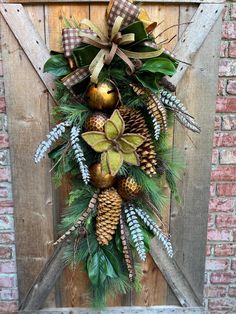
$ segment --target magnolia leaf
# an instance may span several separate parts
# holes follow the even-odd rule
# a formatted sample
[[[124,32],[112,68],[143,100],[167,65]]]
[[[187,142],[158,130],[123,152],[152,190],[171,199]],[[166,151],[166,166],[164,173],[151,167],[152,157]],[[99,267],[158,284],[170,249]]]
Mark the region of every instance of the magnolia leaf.
[[[97,152],[103,152],[110,148],[112,144],[111,144],[109,140],[106,139],[105,135],[106,134],[102,132],[93,131],[89,132],[86,132],[81,135],[82,137],[88,145],[89,145]]]
[[[176,68],[174,62],[173,63],[170,59],[162,57],[157,57],[159,58],[153,58],[146,61],[140,69],[139,71],[148,71],[154,73],[161,73],[165,75],[169,75],[171,76],[176,73]]]
[[[120,114],[119,110],[116,109],[111,116],[109,120],[110,121],[112,121],[118,130],[119,134],[119,135],[123,134],[125,128],[125,124],[123,119],[121,115]],[[108,121],[105,124],[106,127],[106,124]]]
[[[119,131],[118,129],[114,123],[114,122],[109,119],[108,119],[105,124],[104,127],[105,132],[107,139],[112,140],[118,139],[117,138],[120,134],[119,135]]]
[[[139,158],[136,152],[131,152],[133,153],[123,153],[123,158],[124,162],[125,162],[132,165],[139,166],[140,162],[139,164]]]
[[[121,151],[125,153],[129,153],[135,151],[136,149],[136,147],[125,139],[124,139],[123,135],[118,141],[119,147]]]
[[[49,59],[48,59],[44,66],[44,72],[50,73],[54,75],[55,76],[63,76],[68,75],[71,71],[69,67],[67,59],[61,54],[56,54],[58,55],[54,55]]]
[[[145,142],[145,137],[139,134],[131,133],[127,133],[123,135],[122,138],[123,139],[130,143],[131,144],[136,148],[143,144],[144,140]]]
[[[107,161],[111,176],[112,175],[115,176],[121,167],[123,163],[123,157],[121,152],[117,152],[117,151],[110,149],[112,150],[107,151]]]
[[[107,159],[107,152],[103,152],[101,156],[101,162],[102,174],[109,174],[110,171],[109,170]]]

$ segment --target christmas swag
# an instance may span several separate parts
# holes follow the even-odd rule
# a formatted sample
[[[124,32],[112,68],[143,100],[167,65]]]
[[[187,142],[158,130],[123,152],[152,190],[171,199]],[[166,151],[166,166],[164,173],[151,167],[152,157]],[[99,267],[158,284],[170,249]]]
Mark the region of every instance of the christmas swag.
[[[167,182],[173,195],[178,199],[176,183],[182,164],[168,144],[168,128],[171,124],[174,116],[182,125],[194,132],[199,132],[200,128],[184,106],[172,93],[176,88],[168,81],[168,77],[175,74],[178,63],[174,56],[157,43],[152,33],[158,24],[150,21],[144,9],[126,0],[114,0],[109,3],[106,15],[107,33],[103,32],[91,21],[87,19],[72,24],[65,20],[66,28],[62,32],[62,42],[65,54],[56,53],[45,64],[44,71],[55,75],[57,105],[53,111],[55,119],[58,123],[39,146],[35,154],[35,163],[39,162],[47,152],[54,163],[55,183],[59,185],[64,175],[69,174],[74,185],[68,199],[68,206],[59,226],[61,237],[54,243],[60,245],[64,240],[70,238],[65,250],[65,261],[70,264],[83,263],[91,283],[92,300],[95,306],[104,306],[109,294],[125,293],[132,288],[140,289],[140,262],[145,261],[149,248],[150,240],[155,236],[159,239],[171,259],[173,250],[166,227],[162,221],[161,209],[165,203],[166,198],[163,191],[164,182]],[[58,145],[53,147],[56,141]]]

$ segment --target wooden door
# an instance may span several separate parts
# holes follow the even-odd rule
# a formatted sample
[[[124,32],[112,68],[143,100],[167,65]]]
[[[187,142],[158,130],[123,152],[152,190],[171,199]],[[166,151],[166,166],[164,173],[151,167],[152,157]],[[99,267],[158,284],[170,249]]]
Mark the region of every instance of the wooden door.
[[[54,105],[52,97],[53,88],[50,82],[43,78],[42,70],[43,64],[39,64],[43,57],[37,56],[37,39],[31,38],[34,33],[27,30],[24,39],[20,38],[25,29],[19,29],[17,14],[25,10],[49,50],[61,51],[61,30],[63,26],[63,18],[80,20],[85,17],[91,19],[103,28],[106,4],[95,1],[91,3],[71,1],[63,3],[43,1],[20,1],[25,6],[1,6],[2,17],[1,22],[4,71],[10,139],[11,154],[14,188],[14,199],[16,218],[16,247],[20,300],[26,293],[38,272],[52,251],[53,240],[56,236],[56,225],[64,205],[62,201],[70,189],[67,181],[59,191],[54,190],[51,179],[50,162],[46,159],[39,165],[33,164],[33,155],[38,143],[44,138],[51,124],[50,108]],[[196,34],[191,30],[196,45],[202,46],[195,58],[191,59],[198,49],[183,46],[185,41],[189,44],[188,32],[181,45],[177,43],[194,14],[200,19],[206,10],[209,14],[209,4],[201,4],[201,8],[190,0],[178,4],[170,0],[164,4],[157,1],[144,1],[144,6],[152,19],[160,23],[156,31],[156,35],[166,31],[158,37],[159,41],[173,38],[165,47],[170,50],[174,50],[179,58],[184,57],[187,49],[189,60],[182,61],[193,62],[193,66],[189,68],[179,86],[178,96],[196,117],[202,127],[202,136],[194,136],[176,124],[170,138],[170,143],[183,152],[187,167],[179,185],[184,200],[180,205],[172,201],[163,213],[165,222],[170,228],[176,253],[176,262],[185,275],[197,297],[202,300],[203,286],[207,209],[209,185],[211,148],[215,103],[220,27],[220,5],[212,5],[211,9],[216,11],[214,16],[210,14],[210,21],[201,21],[202,32],[207,29],[202,37],[195,28]],[[143,264],[143,291],[139,294],[132,293],[127,296],[119,296],[108,304],[112,306],[137,305],[146,306],[179,303],[169,288],[163,274],[168,277],[167,271],[157,267],[158,261],[153,243],[152,249],[153,257],[149,256],[147,262]],[[67,268],[45,306],[79,307],[88,305],[88,280],[81,268],[71,269]],[[35,45],[33,51],[24,45],[28,41]],[[182,64],[178,75],[186,71],[186,64]],[[15,22],[10,21],[9,14],[15,18]]]

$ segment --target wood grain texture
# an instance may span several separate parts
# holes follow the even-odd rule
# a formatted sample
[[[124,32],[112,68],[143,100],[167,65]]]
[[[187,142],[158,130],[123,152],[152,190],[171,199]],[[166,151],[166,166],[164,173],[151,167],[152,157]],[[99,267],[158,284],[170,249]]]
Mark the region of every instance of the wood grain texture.
[[[174,4],[182,3],[186,4],[187,3],[222,3],[225,1],[223,0],[176,0],[142,0],[142,3],[176,3]],[[54,3],[77,3],[81,2],[80,3],[86,2],[87,3],[93,2],[96,3],[100,2],[107,3],[110,1],[108,0],[53,0]],[[19,1],[15,0],[4,0],[1,2],[6,3],[48,3],[53,1],[51,0],[23,0]]]
[[[141,307],[135,306],[133,307],[125,307],[109,308],[99,311],[99,314],[204,314],[205,312],[204,308],[200,307],[183,308],[174,306],[164,306]],[[19,314],[75,314],[88,314],[97,313],[90,309],[82,308],[48,308],[50,309],[45,309],[38,311],[20,311]]]
[[[35,28],[33,24],[28,15],[25,11],[22,5],[18,4],[0,4],[0,11],[5,20],[12,31],[15,37],[24,51],[34,68],[44,83],[48,90],[51,95],[55,94],[54,93],[54,80],[52,76],[47,73],[43,73],[43,66],[50,56],[47,48],[42,38]],[[44,15],[41,20],[45,21],[44,20]],[[35,10],[37,12],[37,6]],[[38,24],[38,22],[35,23]]]
[[[133,294],[132,304],[135,305],[145,306],[158,305],[166,304],[167,294],[167,283],[165,279],[158,268],[150,255],[148,255],[147,261],[143,264],[142,273],[142,287],[143,285],[142,293],[138,294]],[[146,9],[152,21],[159,23],[163,21],[160,25],[155,31],[156,36],[161,33],[166,29],[173,25],[178,24],[179,14],[179,5],[162,5],[154,4],[151,5],[147,4],[143,5]],[[163,221],[165,226],[165,230],[167,233],[169,228],[170,206],[169,201],[166,206],[163,210]],[[178,33],[178,27],[174,27],[165,32],[162,36],[158,37],[158,41],[162,41],[167,38],[171,38]],[[164,48],[172,50],[175,45],[177,41],[177,37]],[[164,184],[163,188],[167,197],[170,198],[170,192],[167,186]],[[169,142],[172,146],[173,130],[169,129]]]
[[[15,212],[16,244],[17,250],[17,258],[18,280],[20,301],[31,285],[36,276],[43,266],[50,254],[51,248],[51,242],[53,238],[52,221],[52,192],[49,172],[50,164],[48,160],[43,161],[40,165],[36,166],[33,161],[33,156],[38,143],[45,137],[49,127],[48,95],[40,79],[3,18],[1,18],[1,28],[2,48],[4,68],[4,77],[11,153],[11,162],[14,186],[13,193]],[[28,7],[29,14],[36,17],[36,27],[41,34],[44,39],[44,28],[38,20],[44,21],[43,10],[42,6],[33,7]],[[55,306],[54,297],[50,298],[45,306]],[[18,33],[26,32],[24,27],[18,28]]]
[[[201,4],[198,8],[192,19],[191,23],[181,37],[173,52],[179,59],[184,61],[188,63],[193,63],[195,54],[198,52],[204,41],[221,14],[225,4]],[[175,85],[179,82],[185,73],[189,66],[184,63],[180,63],[178,69],[177,73],[169,80]]]
[[[194,59],[194,63],[192,67],[188,69],[183,79],[178,86],[177,95],[200,124],[202,131],[200,135],[193,134],[182,127],[182,126],[176,122],[174,136],[174,145],[184,157],[186,168],[180,181],[178,187],[181,192],[183,200],[181,204],[176,204],[173,200],[171,214],[171,226],[172,240],[175,251],[175,259],[180,269],[182,270],[198,298],[202,301],[203,295],[205,256],[205,248],[207,236],[207,213],[208,209],[212,146],[216,93],[218,70],[219,48],[221,28],[221,17],[219,17],[209,34],[203,45]],[[184,8],[180,13],[180,21],[185,22],[189,17],[189,12]]]

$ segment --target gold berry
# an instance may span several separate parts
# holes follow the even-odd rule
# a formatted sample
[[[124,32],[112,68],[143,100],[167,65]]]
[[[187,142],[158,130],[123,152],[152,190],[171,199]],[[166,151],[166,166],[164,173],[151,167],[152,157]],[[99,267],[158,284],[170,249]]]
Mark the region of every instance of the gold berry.
[[[102,167],[100,163],[96,163],[92,165],[91,165],[89,169],[91,182],[95,187],[103,189],[106,188],[112,187],[115,182],[116,178],[117,177],[110,175],[112,174],[106,174],[102,173]]]
[[[115,86],[112,83],[108,82],[103,82],[96,84],[92,84],[88,89],[86,94],[86,98],[88,102],[89,107],[95,110],[106,110],[113,109],[115,108],[118,101],[118,93]]]
[[[106,121],[109,118],[103,113],[99,112],[95,112],[87,119],[84,125],[85,130],[88,131],[96,131],[103,132],[104,130],[104,125]]]
[[[119,194],[123,199],[127,200],[132,199],[136,197],[140,194],[141,190],[141,186],[131,177],[130,176],[128,177],[123,177],[118,179],[117,190]]]

